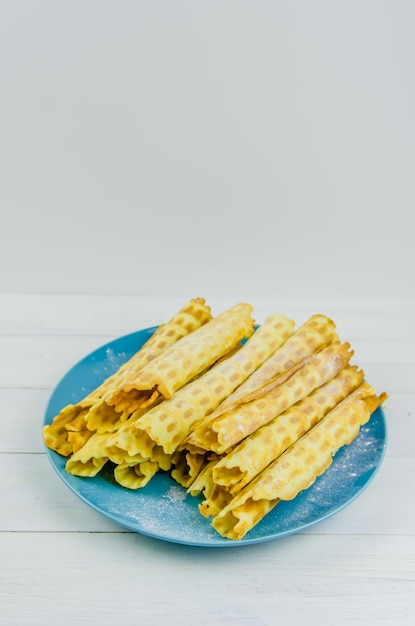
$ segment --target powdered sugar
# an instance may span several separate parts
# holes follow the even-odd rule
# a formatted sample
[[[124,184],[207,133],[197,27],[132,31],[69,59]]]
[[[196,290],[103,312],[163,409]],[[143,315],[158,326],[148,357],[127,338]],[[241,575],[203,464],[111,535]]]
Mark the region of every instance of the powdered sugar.
[[[126,352],[114,352],[114,350],[108,347],[106,349],[106,355],[108,366],[114,372],[118,370],[125,362],[127,358]]]
[[[177,504],[184,501],[186,498],[186,492],[182,487],[178,486],[171,486],[167,493],[163,495],[163,498],[167,498],[171,503]]]

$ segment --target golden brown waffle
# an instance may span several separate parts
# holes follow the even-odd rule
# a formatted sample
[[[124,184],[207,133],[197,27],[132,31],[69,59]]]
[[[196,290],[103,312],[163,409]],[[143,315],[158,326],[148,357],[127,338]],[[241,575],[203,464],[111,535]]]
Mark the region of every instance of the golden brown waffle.
[[[123,389],[125,382],[135,377],[146,366],[168,349],[186,336],[204,325],[212,319],[210,308],[206,304],[204,299],[197,298],[191,300],[165,324],[160,325],[152,336],[135,356],[123,365],[113,379],[111,384],[91,407],[85,418],[89,429],[101,432],[110,432],[116,430],[120,422],[126,421],[136,407],[129,402],[121,403],[115,408],[111,400],[118,391]],[[146,400],[148,404],[157,400],[157,396],[152,396]],[[144,401],[141,406],[146,407]]]
[[[244,440],[218,462],[213,469],[213,481],[217,484],[228,489],[233,495],[247,484],[268,465],[306,432],[348,395],[362,383],[364,372],[355,366],[344,368],[331,380],[319,387],[279,416],[257,430]]]
[[[198,505],[199,510],[204,517],[215,517],[231,502],[232,496],[229,491],[225,488],[213,483],[212,487],[207,498]]]
[[[202,454],[206,449],[202,446],[198,445],[197,440],[197,435],[201,432],[209,432],[211,424],[220,417],[224,415],[228,415],[232,413],[243,405],[251,403],[255,400],[268,396],[287,381],[292,375],[303,367],[307,361],[304,361],[297,364],[265,385],[261,388],[244,396],[240,399],[231,404],[225,406],[223,402],[213,411],[208,414],[203,418],[199,420],[193,425],[192,430],[180,445],[178,449],[185,449],[195,453]]]
[[[192,483],[187,490],[192,496],[197,496],[202,493],[206,498],[211,494],[214,484],[212,478],[212,470],[218,459],[214,459],[212,460],[207,460],[204,466],[200,470],[198,474]]]
[[[271,380],[289,370],[298,363],[303,361],[338,339],[334,322],[326,316],[321,314],[314,314],[284,342],[281,348],[268,359],[239,387],[223,402],[223,406],[234,404],[238,400],[262,387]]]
[[[361,426],[369,420],[371,415],[387,398],[387,394],[374,395],[373,390],[367,383],[363,383],[364,391],[357,389],[331,411],[317,424],[272,463],[255,479],[240,491],[231,501],[214,519],[212,523],[214,527],[222,536],[237,540],[243,538],[262,518],[270,510],[281,500],[292,500],[299,492],[308,488],[331,465],[334,454],[343,446],[351,443],[359,433]],[[365,393],[370,395],[363,397]]]
[[[112,427],[119,422],[120,415],[111,410],[105,410],[104,399],[127,378],[133,373],[138,371],[167,348],[187,334],[192,332],[212,319],[210,308],[202,298],[196,298],[191,300],[165,324],[161,325],[135,355],[120,367],[118,371],[106,379],[103,383],[75,405],[71,404],[63,408],[50,425],[46,425],[43,429],[44,441],[46,446],[64,456],[68,456],[74,450],[72,442],[68,436],[68,431],[78,431],[88,426],[91,431],[99,428],[100,422],[96,415],[97,410],[92,412],[95,421],[89,423],[89,411],[96,404],[100,407],[103,423],[110,423]],[[79,426],[80,419],[86,422],[84,426]],[[77,422],[76,428],[73,422]]]
[[[231,350],[243,339],[250,337],[254,330],[254,321],[252,317],[252,306],[245,303],[240,303],[229,309],[174,344],[145,367],[136,372],[131,372],[128,378],[122,386],[118,388],[106,399],[107,403],[114,406],[117,412],[127,411],[131,413],[138,408],[153,401],[160,395],[167,399],[171,398],[174,392],[205,370]]]
[[[72,452],[74,453],[81,449],[91,437],[94,433],[85,427],[83,430],[77,431],[68,431],[67,438],[68,445],[72,445]]]
[[[105,452],[106,435],[94,433],[86,442],[83,446],[70,456],[66,463],[65,469],[69,473],[74,475],[86,477],[86,476],[93,477],[100,471],[108,460],[108,457]]]
[[[134,465],[130,465],[127,463],[123,463],[115,467],[114,472],[114,477],[117,483],[126,488],[134,490],[144,487],[158,471],[159,467],[157,463],[148,460]]]
[[[167,454],[173,454],[190,431],[194,423],[212,411],[274,351],[281,333],[280,317],[270,316],[264,323],[235,354],[215,365],[207,372],[175,393],[173,397],[149,411],[137,420],[133,418],[120,427],[111,440],[111,444],[128,451],[130,455],[140,454],[151,459],[152,444],[156,443],[161,446]],[[240,337],[239,332],[235,337]]]
[[[91,433],[91,436],[80,449],[73,453],[66,462],[66,471],[71,474],[86,477],[86,476],[93,477],[99,472],[108,460],[113,462],[118,466],[136,467],[135,473],[136,477],[140,471],[138,466],[148,460],[139,454],[133,456],[124,451],[108,445],[109,433]],[[171,461],[170,456],[166,455],[161,447],[155,446],[153,450],[153,456],[152,461],[156,462],[158,468],[168,471],[171,466]],[[146,470],[145,476],[149,475]]]
[[[264,424],[269,422],[291,406],[308,395],[314,390],[332,378],[343,368],[347,365],[353,353],[348,343],[341,344],[336,342],[315,355],[286,381],[268,394],[250,402],[242,404],[235,409],[223,414],[212,422],[198,427],[189,435],[187,441],[195,446],[221,454],[225,453]]]
[[[207,454],[194,454],[188,451],[176,451],[172,458],[172,464],[173,468],[171,472],[172,478],[179,484],[185,488],[187,488],[191,485],[206,463]]]
[[[68,438],[68,432],[72,430],[70,426],[72,421],[84,420],[85,415],[88,411],[88,407],[84,408],[80,405],[68,405],[62,409],[58,415],[53,420],[52,424],[44,426],[42,433],[44,442],[47,447],[64,456],[69,456],[73,451],[73,444]]]

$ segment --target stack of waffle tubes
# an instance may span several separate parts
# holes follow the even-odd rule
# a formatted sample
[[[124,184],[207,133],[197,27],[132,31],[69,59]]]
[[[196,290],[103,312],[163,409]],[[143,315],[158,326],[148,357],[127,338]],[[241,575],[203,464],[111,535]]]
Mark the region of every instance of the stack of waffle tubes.
[[[348,342],[340,342],[333,320],[322,314],[313,315],[297,329],[293,320],[280,313],[270,314],[260,326],[255,326],[252,305],[242,302],[214,317],[204,299],[198,298],[190,301],[165,324],[159,327],[148,341],[130,360],[79,403],[65,407],[43,431],[45,444],[67,458],[66,471],[77,476],[93,477],[106,465],[113,469],[115,480],[125,488],[141,489],[160,471],[169,472],[174,480],[199,500],[200,514],[209,519],[219,534],[233,540],[241,540],[280,500],[289,500],[308,487],[328,468],[337,451],[354,440],[373,413],[387,398],[386,392],[379,395],[365,379],[365,373],[350,361],[354,353]]]
[[[45,426],[43,433],[45,443],[48,447],[66,457],[81,447],[94,431],[106,430],[106,420],[118,423],[120,416],[115,414],[106,403],[106,399],[111,397],[115,390],[122,389],[124,382],[140,371],[155,358],[179,340],[208,322],[212,317],[210,308],[202,298],[196,298],[191,300],[165,324],[160,325],[147,342],[111,376],[104,380],[102,384],[74,405],[70,404],[63,408],[50,425]],[[91,415],[104,415],[101,421],[96,416],[94,425]]]

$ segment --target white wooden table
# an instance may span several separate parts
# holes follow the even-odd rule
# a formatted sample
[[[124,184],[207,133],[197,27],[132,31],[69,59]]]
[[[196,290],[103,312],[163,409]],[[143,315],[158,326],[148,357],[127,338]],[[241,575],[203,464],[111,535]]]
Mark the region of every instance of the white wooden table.
[[[415,462],[414,458],[415,364],[415,301],[302,301],[271,299],[252,302],[258,323],[274,310],[284,312],[300,323],[314,312],[327,313],[336,321],[340,337],[351,342],[356,360],[378,392],[386,390],[390,396],[384,407],[389,434],[386,456],[374,480],[358,499],[334,516],[304,532],[269,542],[225,549],[192,547],[157,540],[121,528],[90,508],[67,489],[51,467],[42,445],[41,426],[49,395],[66,371],[86,354],[115,337],[165,321],[188,298],[158,298],[4,294],[0,296],[0,494],[1,498],[0,623],[6,626],[74,624],[127,625],[197,624],[207,626],[230,624],[237,626],[366,624],[415,625]],[[216,314],[236,301],[207,298]]]

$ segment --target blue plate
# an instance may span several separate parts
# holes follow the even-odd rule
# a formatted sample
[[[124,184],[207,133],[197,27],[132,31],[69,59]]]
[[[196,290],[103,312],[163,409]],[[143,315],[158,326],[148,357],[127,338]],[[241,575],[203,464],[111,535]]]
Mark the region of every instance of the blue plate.
[[[280,503],[255,527],[241,540],[236,542],[222,537],[212,528],[210,521],[202,516],[198,509],[198,499],[191,496],[166,473],[160,472],[143,489],[134,491],[121,487],[114,480],[110,466],[105,466],[95,478],[83,478],[70,475],[65,470],[66,459],[45,447],[51,464],[65,484],[82,500],[103,515],[127,529],[162,540],[189,545],[211,547],[225,547],[247,545],[271,540],[301,531],[333,515],[349,504],[367,487],[382,463],[386,446],[386,426],[383,410],[379,408],[360,432],[359,436],[349,445],[339,450],[330,467],[312,486],[298,495],[294,500]],[[61,380],[51,395],[46,411],[44,423],[48,425],[65,405],[79,401],[111,375],[144,344],[157,328],[152,327],[115,339],[88,355],[74,366]]]

